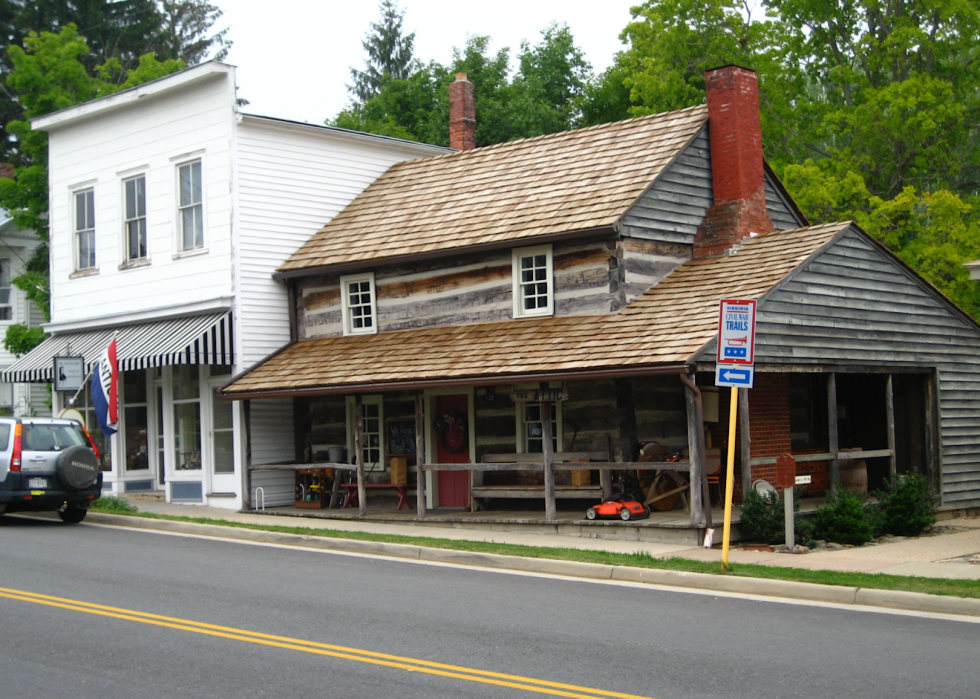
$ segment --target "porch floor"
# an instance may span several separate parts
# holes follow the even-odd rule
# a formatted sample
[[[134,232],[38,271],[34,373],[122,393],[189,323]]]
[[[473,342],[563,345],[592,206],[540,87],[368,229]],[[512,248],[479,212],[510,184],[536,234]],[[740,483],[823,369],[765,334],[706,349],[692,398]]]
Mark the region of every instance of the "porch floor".
[[[434,527],[514,532],[600,539],[678,544],[698,546],[703,543],[704,527],[692,526],[689,514],[680,509],[663,512],[653,511],[649,518],[625,522],[618,520],[588,520],[584,518],[585,507],[557,511],[556,522],[546,522],[543,510],[493,510],[476,512],[441,510],[428,510],[424,519],[419,519],[415,509],[398,511],[393,499],[389,505],[384,499],[375,504],[369,500],[367,513],[362,519],[356,509],[315,509],[291,507],[277,507],[250,511],[250,513],[334,520],[350,520],[403,525],[407,527]],[[712,508],[712,522],[715,529],[715,541],[720,543],[725,508],[717,506]],[[823,502],[823,498],[804,498],[800,506],[800,512],[812,511]],[[740,520],[737,506],[732,513],[732,542],[742,539],[738,528]]]

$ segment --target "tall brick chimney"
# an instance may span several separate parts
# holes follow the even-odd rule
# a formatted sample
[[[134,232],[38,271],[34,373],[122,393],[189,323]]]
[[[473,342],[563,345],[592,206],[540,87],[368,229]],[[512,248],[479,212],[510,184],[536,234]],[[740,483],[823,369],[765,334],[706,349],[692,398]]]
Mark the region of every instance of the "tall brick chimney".
[[[714,203],[696,232],[693,257],[707,257],[723,254],[752,233],[764,233],[774,229],[765,202],[764,172],[757,74],[753,71],[731,65],[706,72],[706,86]]]
[[[450,147],[457,150],[468,150],[476,147],[475,134],[476,125],[475,110],[475,88],[473,83],[467,80],[467,74],[462,72],[455,75],[456,80],[449,85],[450,114]]]

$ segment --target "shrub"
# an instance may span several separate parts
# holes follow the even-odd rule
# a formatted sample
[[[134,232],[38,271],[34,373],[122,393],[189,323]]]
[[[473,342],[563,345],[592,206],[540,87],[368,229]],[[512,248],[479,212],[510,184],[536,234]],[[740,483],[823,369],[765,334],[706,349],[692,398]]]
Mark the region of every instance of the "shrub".
[[[126,499],[112,495],[103,495],[93,503],[92,510],[113,513],[134,513],[138,511],[137,507],[129,503]]]
[[[873,530],[864,507],[864,498],[843,488],[838,482],[833,492],[829,497],[827,505],[817,509],[813,519],[813,528],[812,537],[842,544],[860,545],[873,539]]]
[[[769,544],[781,544],[785,542],[785,505],[775,492],[771,491],[761,494],[753,489],[746,494],[741,507],[741,520],[740,529],[750,540],[756,540]],[[811,524],[797,515],[794,522],[796,543],[806,543],[813,539],[810,534]],[[798,489],[794,501],[794,512],[799,510],[802,489]]]
[[[927,526],[935,522],[939,501],[938,495],[923,476],[914,473],[897,476],[886,482],[884,490],[875,492],[881,514],[883,532],[901,536],[917,536]]]

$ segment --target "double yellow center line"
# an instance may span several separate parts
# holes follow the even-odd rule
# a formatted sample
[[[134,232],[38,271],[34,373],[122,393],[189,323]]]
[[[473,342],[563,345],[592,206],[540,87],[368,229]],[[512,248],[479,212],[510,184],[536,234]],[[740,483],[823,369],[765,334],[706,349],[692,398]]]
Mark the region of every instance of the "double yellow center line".
[[[611,697],[619,699],[651,699],[646,697],[541,680],[527,677],[487,671],[352,648],[262,633],[79,601],[8,588],[0,587],[0,597],[80,612],[228,639],[366,663],[395,669],[512,688],[542,694],[580,699],[595,699],[599,697]]]

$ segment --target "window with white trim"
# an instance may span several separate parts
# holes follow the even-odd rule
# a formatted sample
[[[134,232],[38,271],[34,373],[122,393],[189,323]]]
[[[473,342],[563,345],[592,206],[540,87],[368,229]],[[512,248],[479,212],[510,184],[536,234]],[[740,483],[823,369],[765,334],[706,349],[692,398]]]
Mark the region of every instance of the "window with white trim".
[[[178,165],[178,209],[179,247],[181,251],[185,251],[203,248],[204,244],[202,163],[202,162],[199,159]]]
[[[543,453],[543,426],[541,404],[537,402],[517,403],[517,411],[521,453]],[[561,403],[555,402],[550,402],[553,453],[561,451]]]
[[[96,269],[95,211],[94,200],[94,189],[87,189],[73,193],[75,216],[74,227],[75,231],[76,271]]]
[[[342,299],[342,311],[344,335],[372,334],[377,332],[377,325],[375,295],[375,283],[374,272],[365,274],[342,276],[340,280]]]
[[[131,262],[147,258],[146,185],[146,177],[141,175],[124,180],[124,225],[126,260]]]
[[[364,467],[366,471],[385,470],[384,460],[383,399],[379,394],[375,396],[363,396],[362,401],[362,444]],[[348,432],[349,454],[355,455],[356,433],[355,402],[353,397],[348,397],[347,401],[348,409]]]
[[[10,259],[4,258],[0,260],[0,321],[13,320],[13,313],[10,276],[11,269],[10,264]]]
[[[514,317],[554,315],[553,292],[553,268],[552,247],[547,245],[513,250],[512,260],[513,274]]]

